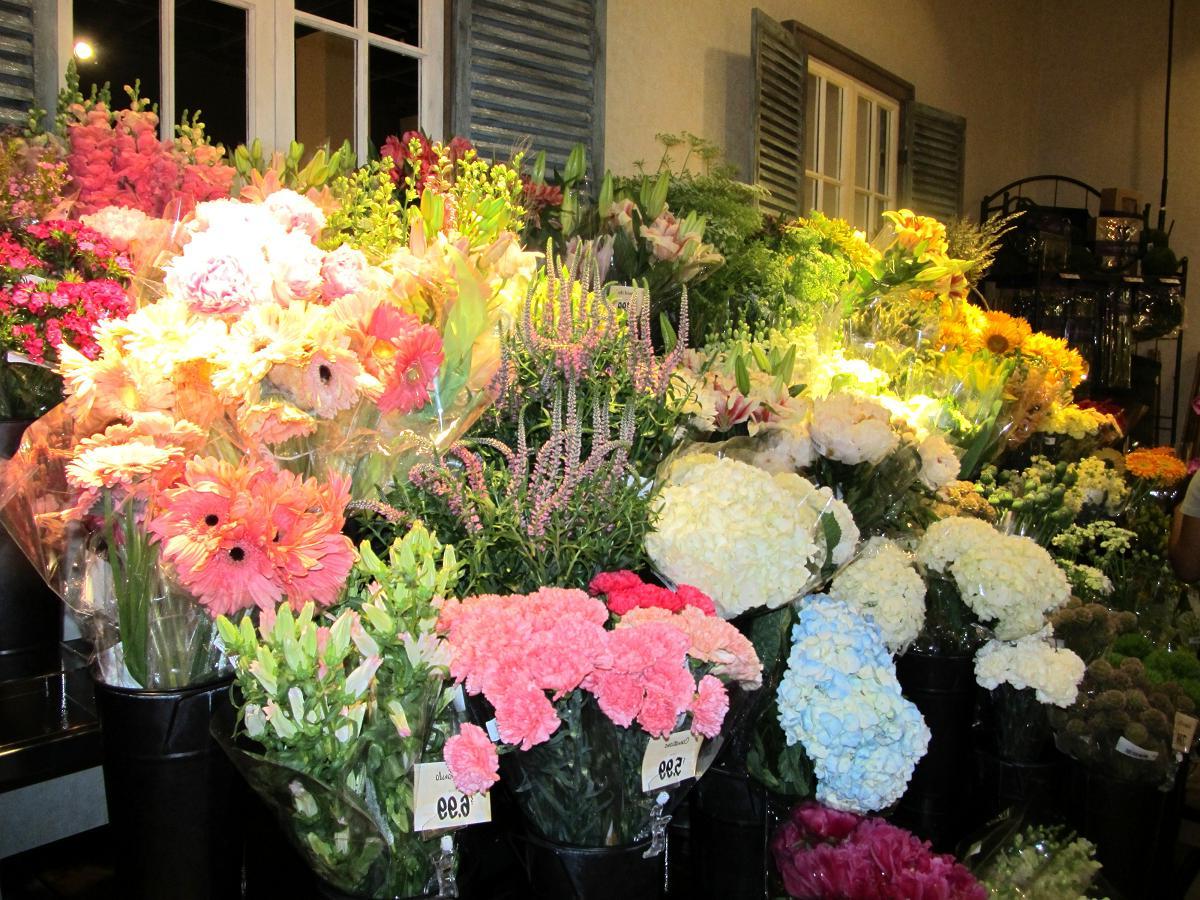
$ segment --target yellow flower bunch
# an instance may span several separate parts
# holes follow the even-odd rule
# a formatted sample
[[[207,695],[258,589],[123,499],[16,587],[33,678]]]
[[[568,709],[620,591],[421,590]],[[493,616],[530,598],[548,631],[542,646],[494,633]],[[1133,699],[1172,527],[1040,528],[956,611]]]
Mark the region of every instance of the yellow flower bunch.
[[[1120,435],[1120,426],[1113,415],[1091,408],[1082,408],[1072,404],[1055,407],[1040,428],[1043,433],[1065,435],[1076,440],[1080,440],[1098,435],[1105,428],[1111,429]]]
[[[946,229],[942,223],[930,217],[918,215],[907,209],[885,211],[882,216],[894,225],[895,235],[892,246],[901,248],[922,260],[932,257],[947,258],[949,250]]]
[[[1135,478],[1158,482],[1166,486],[1174,485],[1188,475],[1187,464],[1176,456],[1172,448],[1168,446],[1153,448],[1141,448],[1124,455],[1126,471]]]

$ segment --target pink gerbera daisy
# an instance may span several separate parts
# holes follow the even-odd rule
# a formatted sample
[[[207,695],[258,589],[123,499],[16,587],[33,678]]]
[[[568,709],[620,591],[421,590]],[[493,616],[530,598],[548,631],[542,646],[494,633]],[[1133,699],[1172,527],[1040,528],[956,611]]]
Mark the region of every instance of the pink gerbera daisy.
[[[435,329],[425,324],[401,335],[397,340],[394,366],[383,393],[377,402],[381,413],[398,411],[402,414],[408,414],[425,406],[429,401],[431,384],[437,375],[444,358],[441,337]]]

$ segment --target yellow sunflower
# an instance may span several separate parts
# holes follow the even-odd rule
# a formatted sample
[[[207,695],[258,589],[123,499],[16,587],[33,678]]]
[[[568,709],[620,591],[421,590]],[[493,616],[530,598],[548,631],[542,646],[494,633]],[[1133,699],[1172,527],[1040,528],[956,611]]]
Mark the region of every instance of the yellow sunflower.
[[[1066,341],[1039,332],[1035,332],[1026,336],[1020,347],[1021,352],[1029,356],[1037,358],[1047,367],[1059,373],[1064,380],[1073,388],[1077,387],[1085,378],[1087,371],[1086,363],[1077,351],[1069,347]]]
[[[979,337],[986,320],[983,311],[965,302],[955,303],[945,302],[943,306],[943,315],[939,335],[942,346],[946,348],[960,348],[972,352],[980,346]]]
[[[988,311],[983,313],[984,320],[979,332],[978,340],[981,347],[996,355],[1003,355],[1016,351],[1033,332],[1026,320],[996,311]]]

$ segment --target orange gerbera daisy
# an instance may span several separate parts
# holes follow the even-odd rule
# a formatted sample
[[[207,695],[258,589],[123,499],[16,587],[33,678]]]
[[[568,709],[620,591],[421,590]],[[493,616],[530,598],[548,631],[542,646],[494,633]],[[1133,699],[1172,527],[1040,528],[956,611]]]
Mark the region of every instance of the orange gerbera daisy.
[[[1033,332],[1027,320],[996,311],[985,311],[983,315],[983,320],[977,339],[981,347],[996,355],[1003,355],[1016,351]]]
[[[1174,455],[1172,447],[1160,447],[1151,449],[1140,448],[1125,455],[1126,471],[1134,477],[1170,486],[1182,480],[1187,474],[1187,464]]]

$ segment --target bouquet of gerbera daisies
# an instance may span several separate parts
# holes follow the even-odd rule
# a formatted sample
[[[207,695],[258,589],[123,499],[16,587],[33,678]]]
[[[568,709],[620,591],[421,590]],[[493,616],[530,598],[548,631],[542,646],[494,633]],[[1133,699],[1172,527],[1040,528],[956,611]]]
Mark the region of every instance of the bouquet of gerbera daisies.
[[[502,279],[450,247],[443,256],[455,271],[453,293],[436,281],[397,288],[396,275],[347,246],[320,249],[326,216],[311,200],[284,189],[253,203],[225,200],[201,203],[183,228],[182,252],[161,264],[162,278],[144,293],[162,295],[124,319],[104,322],[95,332],[95,354],[60,347],[67,402],[32,427],[22,450],[5,471],[6,523],[47,578],[88,625],[105,682],[153,688],[176,687],[204,680],[221,664],[211,617],[280,603],[328,605],[338,596],[354,560],[354,548],[342,534],[344,508],[352,499],[370,501],[394,475],[404,475],[407,452],[424,443],[454,440],[486,403],[489,331],[495,326],[489,299]]]
[[[717,616],[712,601],[700,591],[684,586],[678,592],[645,583],[629,571],[598,575],[591,588],[608,602],[577,589],[543,588],[529,595],[479,596],[445,603],[439,623],[449,647],[451,673],[472,697],[479,694],[493,739],[499,742],[503,771],[530,828],[545,840],[585,847],[628,845],[649,836],[661,792],[700,774],[715,753],[721,728],[728,708],[727,683],[757,686],[762,671],[750,642]],[[467,726],[446,744],[446,759],[458,785],[467,789],[486,787],[497,779],[495,756],[477,751],[491,747],[482,728]],[[682,747],[646,769],[655,743]]]

